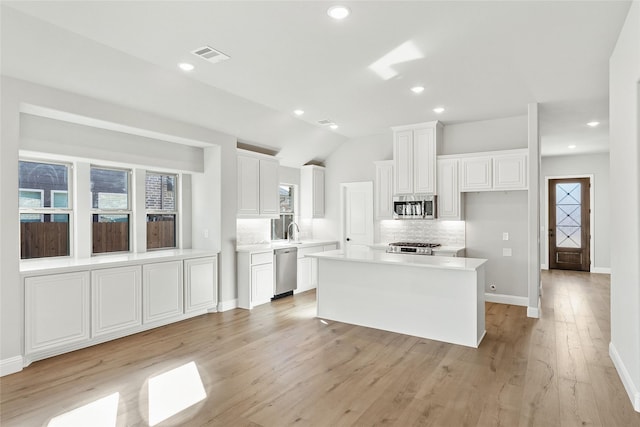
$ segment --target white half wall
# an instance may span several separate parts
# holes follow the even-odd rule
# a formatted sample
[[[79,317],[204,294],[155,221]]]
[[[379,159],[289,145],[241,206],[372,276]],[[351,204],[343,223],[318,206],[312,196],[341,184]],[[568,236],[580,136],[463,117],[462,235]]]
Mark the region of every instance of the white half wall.
[[[640,411],[640,190],[640,2],[636,0],[632,4],[610,60],[610,199],[612,208],[610,226],[611,236],[611,338],[610,353],[636,411]]]

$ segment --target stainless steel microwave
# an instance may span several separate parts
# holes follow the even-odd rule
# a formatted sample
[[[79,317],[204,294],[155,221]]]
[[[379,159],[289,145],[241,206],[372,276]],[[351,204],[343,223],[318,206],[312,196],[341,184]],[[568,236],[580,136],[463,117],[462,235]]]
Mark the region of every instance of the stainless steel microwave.
[[[417,194],[415,195],[410,195],[394,196],[393,201],[394,215],[394,219],[435,219],[437,210],[436,205],[437,196],[430,194]]]

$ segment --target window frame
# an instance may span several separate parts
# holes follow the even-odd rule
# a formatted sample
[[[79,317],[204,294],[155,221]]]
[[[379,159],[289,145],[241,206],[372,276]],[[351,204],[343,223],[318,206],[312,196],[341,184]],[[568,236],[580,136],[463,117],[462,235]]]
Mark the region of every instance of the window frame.
[[[48,257],[20,258],[20,262],[35,262],[44,259],[48,259],[52,258],[56,259],[73,257],[75,253],[74,240],[75,242],[75,223],[73,203],[74,173],[74,163],[40,158],[32,158],[19,156],[18,163],[23,162],[63,166],[67,169],[67,208],[53,207],[44,207],[45,193],[45,189],[23,188],[18,187],[18,197],[21,191],[28,191],[40,193],[40,207],[21,207],[18,199],[18,222],[21,223],[21,219],[23,214],[44,215],[51,215],[52,218],[56,215],[68,215],[68,255],[63,255]],[[22,244],[22,238],[19,230],[20,244]],[[55,191],[59,192],[62,190],[51,190],[51,195]]]
[[[179,186],[180,174],[175,172],[162,172],[154,170],[145,170],[144,178],[145,188],[143,197],[145,202],[144,207],[145,233],[145,246],[148,251],[159,251],[164,250],[177,249],[180,247],[179,242],[179,228],[180,209],[179,205],[180,201]],[[170,211],[161,209],[147,209],[146,204],[146,181],[148,175],[173,176],[175,177],[174,184],[174,210]],[[174,246],[172,247],[148,248],[147,224],[149,215],[175,215],[174,228]]]
[[[93,224],[93,215],[128,215],[128,249],[124,251],[94,252],[93,249],[94,238],[92,225],[90,232],[91,237],[90,242],[91,252],[91,256],[107,256],[111,254],[119,254],[132,253],[132,249],[134,244],[133,240],[135,237],[133,227],[134,219],[134,215],[132,203],[132,197],[133,169],[125,167],[102,166],[97,164],[91,163],[89,166],[89,188],[91,193],[90,200],[90,207],[88,213],[90,217],[90,224]],[[127,205],[128,209],[115,209],[93,208],[93,192],[91,188],[92,181],[91,174],[93,168],[103,170],[126,172],[127,182]]]

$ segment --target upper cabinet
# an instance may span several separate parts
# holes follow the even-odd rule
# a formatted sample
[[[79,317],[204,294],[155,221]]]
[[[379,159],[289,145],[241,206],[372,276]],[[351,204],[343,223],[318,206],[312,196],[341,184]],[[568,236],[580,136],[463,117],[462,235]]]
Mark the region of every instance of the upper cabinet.
[[[436,121],[392,128],[394,132],[393,160],[394,178],[394,194],[401,194],[436,193],[437,189],[436,182],[436,159],[438,147],[442,139],[442,124]]]
[[[528,189],[527,178],[527,164],[528,154],[526,149],[519,149],[482,153],[468,154],[457,156],[446,156],[450,158],[458,158],[460,162],[460,192],[512,190],[524,190]]]
[[[460,192],[459,183],[459,160],[455,158],[438,158],[437,163],[438,175],[437,179],[438,191],[438,201],[437,205],[438,211],[438,218],[444,220],[460,220],[464,219],[463,199]]]
[[[238,194],[237,193],[238,206],[237,215],[241,217],[277,217],[279,214],[279,197],[278,193],[279,179],[279,164],[278,160],[272,157],[249,152],[242,150],[238,150],[237,163],[237,172]]]
[[[306,165],[301,167],[300,178],[300,196],[301,218],[320,218],[324,217],[325,211],[325,168],[320,166],[312,165]]]
[[[378,161],[374,162],[376,170],[375,179],[375,195],[374,199],[375,207],[374,214],[376,219],[393,219],[393,160],[388,160],[384,161]]]

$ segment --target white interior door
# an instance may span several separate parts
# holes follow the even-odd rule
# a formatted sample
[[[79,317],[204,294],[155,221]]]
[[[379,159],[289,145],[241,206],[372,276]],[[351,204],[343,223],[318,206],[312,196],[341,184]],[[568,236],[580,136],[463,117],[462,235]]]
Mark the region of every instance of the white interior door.
[[[342,240],[345,248],[357,245],[364,246],[373,244],[373,182],[358,182],[356,183],[346,183],[342,184],[342,210],[343,214],[342,229],[343,233]]]

